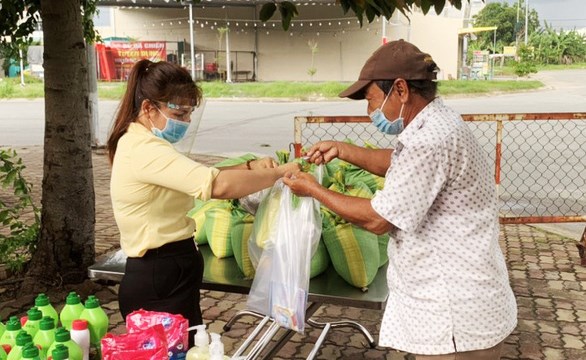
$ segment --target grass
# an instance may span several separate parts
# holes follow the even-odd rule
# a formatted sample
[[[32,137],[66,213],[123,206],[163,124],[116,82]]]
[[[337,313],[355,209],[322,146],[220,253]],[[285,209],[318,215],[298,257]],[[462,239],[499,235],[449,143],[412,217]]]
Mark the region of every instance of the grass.
[[[581,62],[568,65],[557,65],[551,64],[537,65],[537,71],[545,71],[577,70],[586,69],[586,62]],[[516,76],[514,72],[514,67],[510,65],[500,66],[496,65],[494,69],[494,73],[495,77],[504,76],[510,76],[514,77]]]
[[[496,80],[489,80],[485,81],[475,80],[452,80],[450,81],[442,81],[439,83],[438,90],[439,94],[443,96],[460,95],[475,94],[473,95],[492,93],[513,92],[537,89],[543,86],[542,82],[534,80],[525,80],[521,81],[513,80],[502,81]]]
[[[206,98],[280,98],[292,99],[304,101],[326,99],[338,99],[337,95],[348,86],[351,82],[290,82],[286,81],[266,82],[227,83],[215,81],[211,82],[198,82]],[[451,80],[439,82],[439,94],[443,96],[513,92],[540,88],[544,85],[540,81],[524,80],[504,80],[482,81]],[[0,99],[21,98],[43,98],[44,90],[42,81],[34,78],[25,78],[25,86],[20,86],[20,78],[6,78],[0,80]],[[98,82],[98,95],[101,100],[120,100],[126,88],[126,82]]]

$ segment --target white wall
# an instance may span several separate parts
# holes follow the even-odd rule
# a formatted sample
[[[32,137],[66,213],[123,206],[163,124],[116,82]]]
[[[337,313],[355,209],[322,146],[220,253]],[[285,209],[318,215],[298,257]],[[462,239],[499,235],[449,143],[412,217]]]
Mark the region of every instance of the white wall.
[[[300,17],[294,20],[291,29],[283,31],[279,19],[264,24],[258,23],[257,29],[252,25],[259,11],[249,7],[221,8],[194,8],[196,51],[225,49],[225,43],[219,43],[217,27],[225,27],[229,19],[230,51],[257,51],[258,63],[257,81],[310,81],[308,70],[311,66],[311,51],[307,43],[311,40],[317,41],[318,49],[314,59],[317,72],[313,77],[313,81],[355,81],[365,61],[381,43],[382,18],[360,28],[352,13],[347,16],[343,15],[341,6],[300,6]],[[457,77],[458,49],[457,29],[463,26],[461,12],[449,7],[438,17],[432,11],[425,16],[419,12],[411,13],[409,21],[401,15],[395,16],[387,26],[387,39],[392,40],[402,38],[415,44],[423,51],[430,53],[442,70],[439,77],[448,79],[448,74]],[[126,36],[139,40],[189,41],[188,9],[120,9],[111,10],[111,27],[97,28],[102,37],[115,36]],[[253,70],[252,56],[239,55],[238,70]],[[208,54],[205,63],[210,60]]]

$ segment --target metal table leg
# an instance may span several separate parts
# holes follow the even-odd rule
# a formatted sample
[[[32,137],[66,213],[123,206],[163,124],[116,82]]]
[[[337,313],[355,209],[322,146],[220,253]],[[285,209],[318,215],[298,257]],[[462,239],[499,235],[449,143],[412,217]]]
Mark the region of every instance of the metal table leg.
[[[253,360],[257,358],[262,351],[263,351],[280,328],[279,325],[273,322],[258,342],[246,357],[246,360]]]
[[[285,329],[285,331],[276,341],[269,349],[268,353],[264,355],[261,359],[265,360],[268,359],[272,359],[278,352],[289,340],[295,333],[295,331],[289,329]],[[310,304],[306,310],[305,318],[307,322],[310,317],[317,311],[322,304],[314,302]]]
[[[364,335],[367,340],[370,347],[375,348],[377,344],[374,339],[366,328],[360,324],[356,322],[348,320],[344,320],[335,322],[321,323],[311,319],[307,319],[307,324],[313,327],[320,328],[324,328],[327,326],[331,326],[332,328],[345,327],[350,327],[356,329]]]
[[[248,336],[244,342],[237,350],[233,355],[232,357],[236,358],[245,352],[246,350],[254,340],[258,334],[264,327],[269,320],[270,320],[270,316],[265,316],[261,322],[256,326],[252,333]]]
[[[242,310],[237,313],[223,326],[223,330],[225,331],[229,331],[233,325],[239,318],[243,316],[248,315],[261,319],[265,317],[265,315],[253,311],[247,310]]]
[[[307,358],[307,360],[313,360],[314,358],[317,354],[331,326],[331,324],[330,323],[326,323],[319,337]]]

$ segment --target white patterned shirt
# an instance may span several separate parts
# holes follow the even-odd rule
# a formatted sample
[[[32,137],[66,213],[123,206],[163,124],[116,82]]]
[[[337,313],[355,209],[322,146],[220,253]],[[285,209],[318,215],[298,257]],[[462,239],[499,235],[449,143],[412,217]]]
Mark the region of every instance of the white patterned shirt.
[[[469,128],[458,114],[443,104],[442,99],[435,99],[418,114],[399,136],[390,167],[387,171],[384,189],[377,192],[371,202],[375,211],[395,226],[388,245],[389,263],[387,277],[389,296],[380,331],[379,344],[415,354],[433,355],[490,348],[505,339],[516,327],[517,310],[515,298],[509,283],[505,260],[498,243],[499,229],[496,189],[486,155]]]

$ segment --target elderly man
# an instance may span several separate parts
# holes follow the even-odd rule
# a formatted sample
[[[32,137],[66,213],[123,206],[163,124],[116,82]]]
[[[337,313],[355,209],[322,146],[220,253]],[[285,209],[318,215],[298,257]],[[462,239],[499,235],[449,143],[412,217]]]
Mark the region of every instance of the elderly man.
[[[495,186],[485,154],[470,130],[459,115],[436,97],[437,84],[435,80],[438,69],[431,56],[422,52],[412,44],[399,39],[381,46],[366,62],[357,81],[339,95],[353,99],[367,99],[367,110],[374,125],[383,133],[399,135],[396,149],[369,149],[342,142],[325,141],[314,144],[306,154],[311,162],[319,164],[339,158],[385,178],[384,190],[377,191],[371,200],[352,197],[331,191],[321,186],[309,174],[295,173],[284,180],[296,195],[313,197],[346,220],[377,234],[388,232],[391,236],[388,247],[389,263],[387,277],[389,295],[379,334],[379,344],[415,354],[417,359],[499,359],[504,340],[516,327],[516,302],[509,283],[505,260],[498,243],[499,227]]]

